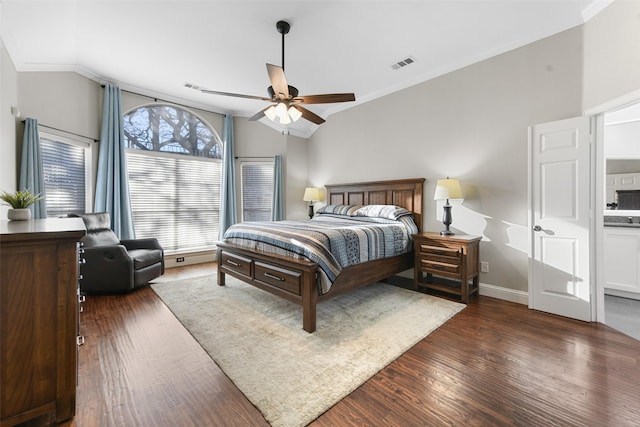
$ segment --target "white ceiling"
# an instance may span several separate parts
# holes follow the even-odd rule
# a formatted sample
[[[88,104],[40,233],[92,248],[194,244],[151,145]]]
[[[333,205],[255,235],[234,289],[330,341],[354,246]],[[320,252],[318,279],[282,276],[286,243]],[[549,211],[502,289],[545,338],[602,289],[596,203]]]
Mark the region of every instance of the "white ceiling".
[[[208,95],[183,87],[186,82],[219,91],[265,96],[269,84],[265,63],[281,65],[281,37],[274,25],[279,19],[291,23],[291,31],[286,37],[285,66],[288,83],[298,88],[301,95],[355,92],[356,103],[314,105],[307,107],[328,120],[333,113],[427,80],[586,22],[612,0],[501,0],[345,1],[211,1],[91,0],[69,1],[47,0],[1,0],[0,5],[0,35],[18,71],[74,71],[101,82],[113,81],[123,89],[219,112],[249,117],[268,105],[265,101]],[[309,137],[317,127],[301,118],[287,129],[293,134]],[[391,65],[408,56],[415,58],[415,64],[396,70]],[[281,128],[261,119],[276,130]]]

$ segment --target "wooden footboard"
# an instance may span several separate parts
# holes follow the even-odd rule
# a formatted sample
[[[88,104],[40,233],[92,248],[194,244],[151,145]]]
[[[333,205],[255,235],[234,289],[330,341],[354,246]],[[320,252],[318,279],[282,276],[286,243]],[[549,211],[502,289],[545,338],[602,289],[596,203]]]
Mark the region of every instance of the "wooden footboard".
[[[318,290],[319,272],[317,263],[309,261],[252,250],[222,241],[218,243],[218,284],[225,286],[225,275],[228,274],[254,286],[301,305],[303,312],[303,329],[310,333],[316,330],[316,306],[318,302],[343,294],[351,290],[377,282],[413,267],[413,252],[395,257],[372,261],[342,269],[328,293],[320,296]],[[423,178],[388,181],[379,181],[348,184],[327,185],[326,200],[328,204],[360,204],[365,205],[380,204],[401,206],[412,211],[418,228],[422,227],[422,200]]]
[[[319,295],[318,265],[314,262],[248,250],[236,245],[222,242],[218,244],[218,285],[225,286],[225,273],[242,281],[303,306],[303,329],[310,333],[316,331],[316,307],[318,303],[390,277],[399,272],[413,268],[413,252],[395,257],[372,261],[345,268],[341,271],[329,291],[323,295]]]
[[[314,262],[287,257],[251,251],[233,244],[218,242],[218,285],[225,286],[225,273],[238,279],[283,298],[301,305],[303,310],[303,329],[308,332],[314,332],[316,328],[316,307],[318,296],[318,265]]]

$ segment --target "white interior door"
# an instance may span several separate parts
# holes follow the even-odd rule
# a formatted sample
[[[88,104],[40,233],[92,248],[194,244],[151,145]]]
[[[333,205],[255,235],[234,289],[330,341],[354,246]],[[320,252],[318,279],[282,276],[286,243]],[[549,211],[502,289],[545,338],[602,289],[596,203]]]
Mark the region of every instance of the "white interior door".
[[[590,123],[588,117],[582,117],[537,125],[529,128],[530,168],[529,184],[530,196],[530,219],[529,308],[586,321],[591,321],[591,253],[590,249],[591,209],[591,164]]]

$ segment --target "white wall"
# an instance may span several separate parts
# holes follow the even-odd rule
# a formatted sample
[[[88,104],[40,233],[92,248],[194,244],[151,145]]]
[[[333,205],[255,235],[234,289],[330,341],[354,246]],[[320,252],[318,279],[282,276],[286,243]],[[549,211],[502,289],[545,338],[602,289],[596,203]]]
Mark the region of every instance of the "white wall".
[[[2,40],[0,40],[0,142],[0,191],[12,192],[17,190],[18,178],[17,179],[16,148],[16,126],[19,119],[13,116],[11,112],[11,106],[18,107],[17,74],[14,65],[6,50]],[[8,207],[0,204],[0,219],[6,219]]]
[[[279,154],[283,156],[283,166],[286,184],[285,193],[286,219],[305,219],[307,210],[302,198],[307,181],[307,143],[305,139],[296,136],[284,135],[260,123],[241,117],[235,117],[234,122],[235,156],[252,160],[252,158],[269,157]],[[236,163],[238,171],[240,163]],[[239,176],[237,182],[239,186]]]
[[[584,57],[584,110],[588,110],[615,99],[626,96],[631,93],[636,93],[636,98],[640,99],[640,1],[616,0],[610,5],[584,25],[585,42]]]
[[[604,131],[604,138],[605,142],[604,149],[605,158],[631,159],[630,158],[640,159],[640,120],[624,123],[606,125]]]
[[[340,182],[419,177],[426,177],[423,229],[437,231],[442,229],[440,209],[432,199],[436,180],[448,176],[460,179],[465,197],[463,205],[454,205],[452,226],[457,232],[483,236],[480,259],[489,263],[490,273],[481,275],[481,282],[522,291],[527,291],[527,127],[532,124],[580,115],[582,103],[582,29],[576,28],[332,116],[312,137],[309,152],[309,175],[311,183],[318,185]]]

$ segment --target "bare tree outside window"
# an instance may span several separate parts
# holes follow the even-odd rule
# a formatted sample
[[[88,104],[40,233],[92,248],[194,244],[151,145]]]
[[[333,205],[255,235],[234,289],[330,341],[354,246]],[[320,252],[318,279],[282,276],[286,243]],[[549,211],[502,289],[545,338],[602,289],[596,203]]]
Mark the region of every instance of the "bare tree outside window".
[[[172,106],[153,105],[139,108],[123,116],[125,139],[129,148],[152,151],[184,154],[199,157],[221,159],[221,147],[220,140],[214,132],[196,116],[188,111]]]

